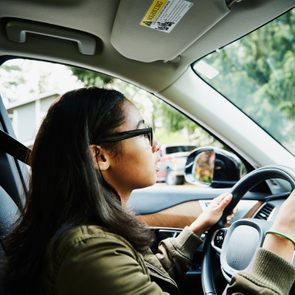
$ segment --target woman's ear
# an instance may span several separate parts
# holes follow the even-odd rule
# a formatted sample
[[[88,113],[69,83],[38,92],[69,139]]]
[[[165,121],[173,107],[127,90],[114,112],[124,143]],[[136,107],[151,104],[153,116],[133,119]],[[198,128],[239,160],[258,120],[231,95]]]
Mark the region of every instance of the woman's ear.
[[[102,148],[99,146],[95,145],[91,145],[89,146],[93,161],[94,167],[97,169],[102,170],[100,171],[106,170],[109,168],[110,164],[109,158],[109,154]]]

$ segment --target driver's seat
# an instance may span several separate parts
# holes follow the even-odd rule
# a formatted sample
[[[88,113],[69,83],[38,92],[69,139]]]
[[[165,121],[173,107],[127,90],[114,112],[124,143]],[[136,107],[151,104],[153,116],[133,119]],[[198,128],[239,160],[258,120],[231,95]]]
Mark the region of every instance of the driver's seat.
[[[2,187],[0,185],[0,239],[9,232],[12,226],[16,221],[20,215],[20,213],[19,209],[15,203],[12,199]]]
[[[8,234],[12,227],[15,223],[20,215],[20,213],[19,209],[15,203],[12,199],[2,187],[0,185],[0,295],[4,295],[2,278],[3,276],[3,266],[5,255],[5,249],[3,246],[2,240],[4,236]]]

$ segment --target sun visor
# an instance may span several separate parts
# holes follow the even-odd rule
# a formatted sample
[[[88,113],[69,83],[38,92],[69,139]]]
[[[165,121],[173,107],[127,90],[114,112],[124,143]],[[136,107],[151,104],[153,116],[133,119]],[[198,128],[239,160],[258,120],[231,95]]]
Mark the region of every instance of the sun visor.
[[[156,0],[147,1],[129,0],[120,1],[116,15],[111,35],[111,43],[118,52],[127,58],[144,62],[151,62],[159,60],[168,61],[173,60],[227,15],[230,11],[224,0]]]

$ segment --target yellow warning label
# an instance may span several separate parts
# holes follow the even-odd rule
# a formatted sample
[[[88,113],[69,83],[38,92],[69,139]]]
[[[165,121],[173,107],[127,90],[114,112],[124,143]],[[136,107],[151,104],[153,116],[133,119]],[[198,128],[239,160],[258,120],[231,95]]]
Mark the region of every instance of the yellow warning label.
[[[170,33],[178,23],[182,20],[186,13],[190,10],[194,3],[186,0],[153,0],[153,1],[147,12],[142,20],[141,19],[140,25],[155,30],[167,33]]]
[[[162,10],[165,6],[167,2],[167,0],[153,0],[153,1],[147,12],[143,18],[140,24],[141,25],[150,27],[151,24],[155,22]]]

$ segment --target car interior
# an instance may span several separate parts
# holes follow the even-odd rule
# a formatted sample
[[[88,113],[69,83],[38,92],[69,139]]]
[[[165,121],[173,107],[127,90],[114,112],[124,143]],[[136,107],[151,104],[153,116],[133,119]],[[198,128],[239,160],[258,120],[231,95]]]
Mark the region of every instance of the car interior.
[[[281,205],[295,187],[295,153],[292,145],[295,140],[288,144],[276,137],[221,91],[201,74],[203,58],[221,52],[230,44],[238,44],[241,38],[287,14],[295,27],[295,0],[149,0],[145,1],[131,0],[43,0],[0,0],[0,78],[3,83],[0,88],[0,262],[5,256],[5,247],[1,239],[10,232],[18,219],[25,204],[25,193],[28,189],[30,170],[28,159],[32,142],[19,140],[24,133],[32,131],[28,121],[21,121],[20,111],[15,111],[19,105],[9,96],[22,82],[15,73],[15,67],[21,67],[26,61],[40,63],[45,62],[52,66],[57,65],[89,71],[115,79],[118,87],[123,83],[137,87],[197,125],[214,139],[203,147],[195,142],[188,143],[198,147],[188,156],[185,167],[185,184],[176,186],[158,184],[149,188],[134,190],[128,205],[140,220],[155,232],[157,238],[152,249],[164,238],[177,236],[181,229],[188,225],[207,208],[213,198],[226,191],[231,191],[235,198],[227,212],[238,206],[233,225],[219,224],[204,236],[205,242],[196,251],[194,265],[178,283],[182,294],[221,294],[229,280],[236,271],[247,268],[255,252],[249,253],[244,264],[245,249],[254,244],[255,249],[262,245],[264,231],[270,227]],[[32,73],[24,67],[23,74],[29,80],[36,80],[43,74],[37,67]],[[213,156],[214,168],[204,167],[203,157],[207,155]],[[240,233],[242,239],[233,239],[233,233],[240,226],[247,226],[247,232]],[[27,101],[22,105],[28,106],[36,95],[31,93],[22,98],[19,91],[18,97]],[[251,103],[255,115],[264,106]],[[254,243],[251,239],[255,230],[259,231],[259,237]],[[290,82],[293,92],[295,88],[295,76],[291,75]],[[231,88],[233,82],[225,79],[221,83]],[[229,251],[237,254],[231,260],[227,259]],[[294,132],[289,121],[283,127]],[[289,62],[290,72],[295,69],[295,63]],[[61,85],[66,83],[63,76],[57,79]],[[294,41],[293,47],[289,50],[295,61]],[[41,112],[41,101],[33,107]],[[49,93],[63,94],[51,87]],[[4,295],[0,277],[0,295]],[[11,70],[7,76],[3,74],[7,69]],[[20,124],[22,129],[15,129],[16,124]],[[285,28],[281,24],[280,31],[285,32]],[[289,294],[295,294],[294,286]],[[44,111],[37,119],[42,120]],[[285,138],[289,135],[285,133],[281,136]],[[245,247],[240,247],[241,240]],[[241,94],[245,88],[240,87]]]

